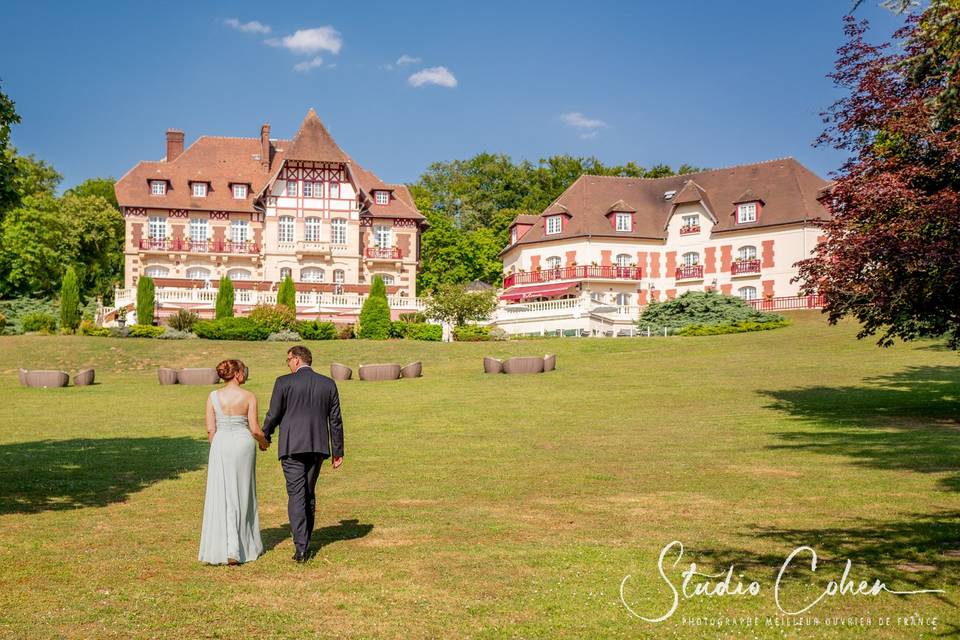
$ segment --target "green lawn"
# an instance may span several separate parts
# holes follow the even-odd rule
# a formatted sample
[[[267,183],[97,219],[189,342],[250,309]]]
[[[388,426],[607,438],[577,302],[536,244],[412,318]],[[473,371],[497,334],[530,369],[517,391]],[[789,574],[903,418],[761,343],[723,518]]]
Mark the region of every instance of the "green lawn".
[[[304,567],[292,563],[283,478],[274,448],[258,459],[258,490],[266,556],[243,567],[207,567],[196,563],[208,449],[202,420],[207,387],[159,387],[155,367],[213,365],[224,357],[240,357],[252,368],[250,387],[266,406],[274,377],[284,372],[284,344],[59,337],[0,337],[0,635],[7,637],[130,638],[336,637],[341,638],[540,638],[940,636],[959,633],[960,501],[960,358],[934,341],[885,349],[854,339],[855,325],[827,326],[817,312],[801,312],[792,326],[775,331],[701,338],[538,340],[484,344],[342,341],[311,343],[316,364],[424,360],[424,378],[381,383],[341,382],[346,438],[346,463],[336,472],[325,466],[318,485],[318,554]],[[855,580],[880,578],[895,590],[946,589],[945,595],[830,597],[808,613],[821,619],[820,628],[765,627],[764,618],[775,616],[773,581],[788,552],[807,543],[820,553],[819,571],[789,571],[784,603],[799,609],[852,559]],[[655,569],[660,549],[674,539],[687,545],[683,563],[666,567],[673,581],[690,560],[709,574],[734,569],[763,587],[759,596],[682,599],[672,619],[655,625],[632,617],[619,599],[621,579],[631,608],[650,617],[666,612],[671,594]],[[16,366],[72,369],[95,365],[99,385],[45,391],[18,387]],[[481,356],[557,352],[558,371],[539,376],[484,376]],[[697,616],[761,616],[757,628],[694,626]],[[873,616],[870,628],[825,626],[827,617]],[[897,626],[896,617],[913,614],[938,619],[936,629]]]

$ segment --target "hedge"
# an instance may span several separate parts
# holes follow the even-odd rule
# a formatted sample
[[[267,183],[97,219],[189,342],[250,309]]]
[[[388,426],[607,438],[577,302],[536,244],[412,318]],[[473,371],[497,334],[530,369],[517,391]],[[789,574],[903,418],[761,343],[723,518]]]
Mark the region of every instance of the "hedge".
[[[255,322],[247,317],[227,317],[214,320],[199,321],[195,324],[193,330],[198,337],[215,340],[232,340],[255,341],[266,340],[271,333],[270,328]]]
[[[785,319],[781,319],[767,322],[748,321],[715,325],[704,325],[700,324],[687,326],[677,330],[675,334],[682,336],[705,336],[726,334],[747,332],[769,330],[786,326],[790,323]]]
[[[489,326],[473,325],[465,325],[455,328],[453,332],[455,341],[486,341],[490,340],[490,332],[491,328]]]
[[[166,327],[140,324],[131,325],[128,337],[152,338],[157,338],[163,334]]]
[[[406,323],[405,338],[411,340],[440,341],[442,338],[442,326],[437,324],[417,323]]]

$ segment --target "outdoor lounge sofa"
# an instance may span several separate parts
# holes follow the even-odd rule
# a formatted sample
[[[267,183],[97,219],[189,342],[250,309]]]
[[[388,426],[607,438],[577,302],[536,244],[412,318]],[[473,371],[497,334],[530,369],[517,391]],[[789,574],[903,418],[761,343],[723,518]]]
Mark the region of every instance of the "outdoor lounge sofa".
[[[215,368],[184,368],[177,371],[177,380],[179,384],[188,385],[208,385],[217,384],[220,379]]]
[[[25,386],[37,388],[66,387],[69,382],[69,377],[68,372],[52,370],[26,370],[21,375]]]
[[[352,369],[340,363],[332,363],[330,366],[331,379],[343,381],[352,379]]]
[[[541,373],[544,371],[544,357],[531,356],[527,357],[512,357],[503,362],[503,371],[508,374]]]
[[[178,383],[177,371],[171,368],[161,367],[158,370],[158,377],[160,385],[174,385]]]
[[[382,364],[371,364],[365,365],[361,364],[359,367],[359,376],[361,380],[368,381],[391,380],[399,379],[401,372],[401,365],[394,363],[384,363]]]
[[[503,373],[503,362],[502,360],[490,357],[484,357],[483,362],[484,373]]]
[[[400,375],[403,378],[414,378],[422,376],[422,361],[417,361],[408,364],[401,368]]]
[[[94,384],[95,378],[95,370],[92,368],[87,368],[79,371],[73,378],[73,384],[76,386],[85,386]]]

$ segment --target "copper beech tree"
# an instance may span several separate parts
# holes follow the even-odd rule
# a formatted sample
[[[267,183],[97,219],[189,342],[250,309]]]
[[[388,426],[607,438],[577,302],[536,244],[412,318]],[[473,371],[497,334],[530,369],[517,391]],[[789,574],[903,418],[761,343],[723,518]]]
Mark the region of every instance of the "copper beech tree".
[[[824,114],[826,129],[817,142],[845,151],[850,155],[821,199],[834,216],[823,224],[824,237],[811,258],[800,263],[799,276],[804,294],[820,293],[825,296],[825,310],[831,324],[848,315],[856,318],[862,325],[858,338],[879,335],[878,344],[888,346],[897,338],[907,340],[927,336],[946,336],[953,350],[960,344],[960,122],[955,94],[958,83],[958,2],[934,0],[924,13],[909,17],[894,37],[899,46],[869,44],[864,38],[868,25],[847,17],[845,30],[849,41],[840,49],[832,80],[847,93]]]

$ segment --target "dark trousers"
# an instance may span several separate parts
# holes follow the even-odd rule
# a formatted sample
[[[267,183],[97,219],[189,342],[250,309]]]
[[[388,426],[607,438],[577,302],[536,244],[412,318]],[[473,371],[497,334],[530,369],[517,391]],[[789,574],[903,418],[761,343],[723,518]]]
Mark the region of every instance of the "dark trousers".
[[[288,515],[292,534],[296,550],[302,553],[307,552],[314,526],[315,510],[316,506],[315,489],[321,464],[325,456],[319,453],[297,453],[280,459],[286,482],[286,488],[288,496]]]

